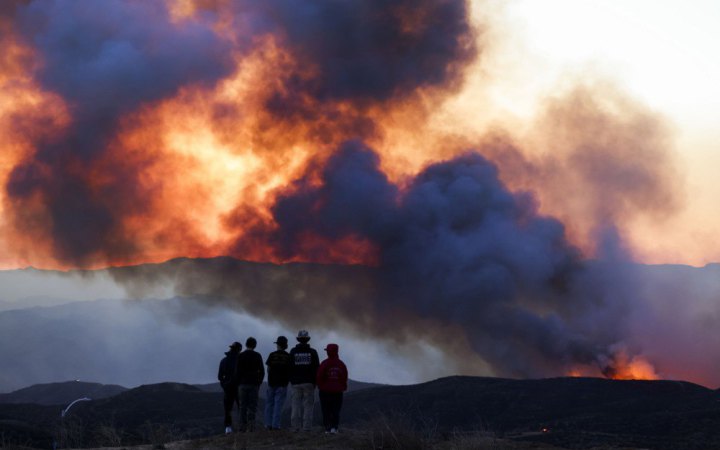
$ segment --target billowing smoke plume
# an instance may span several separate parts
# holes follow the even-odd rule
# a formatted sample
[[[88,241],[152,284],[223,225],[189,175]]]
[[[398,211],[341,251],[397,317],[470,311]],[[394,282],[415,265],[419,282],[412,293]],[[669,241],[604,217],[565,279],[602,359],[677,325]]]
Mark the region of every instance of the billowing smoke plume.
[[[7,192],[19,208],[32,207],[22,220],[47,220],[56,258],[78,264],[86,264],[99,253],[111,255],[133,250],[133,242],[117,231],[125,217],[144,214],[146,201],[137,168],[121,164],[103,168],[98,162],[111,151],[111,138],[123,115],[147,103],[175,94],[180,87],[189,83],[210,83],[228,72],[227,44],[210,31],[208,24],[199,23],[178,27],[169,23],[165,6],[158,2],[116,2],[86,4],[70,1],[36,1],[19,10],[16,20],[18,32],[44,56],[35,76],[42,87],[63,96],[73,115],[72,124],[57,139],[40,143],[31,158],[16,166],[7,182]],[[101,171],[101,183],[92,177]],[[39,204],[32,204],[39,197]]]
[[[625,251],[618,240],[619,226],[643,216],[659,222],[676,212],[681,204],[683,189],[673,156],[669,130],[663,118],[606,83],[586,81],[582,84],[561,90],[547,100],[527,144],[522,145],[498,136],[482,148],[501,168],[503,177],[513,189],[533,189],[542,185],[539,194],[544,210],[573,227],[570,231],[574,242],[582,242],[584,249],[591,246],[589,253],[606,257]],[[568,195],[569,186],[579,195]],[[528,152],[525,146],[529,146],[534,152]]]
[[[262,94],[248,109],[225,100],[213,105],[213,118],[231,128],[244,121],[255,128],[247,142],[233,144],[240,148],[254,146],[253,152],[264,153],[278,134],[293,134],[306,123],[314,124],[297,141],[334,142],[333,134],[372,135],[373,119],[358,112],[363,108],[416,93],[419,89],[457,84],[463,64],[474,56],[474,39],[463,1],[383,2],[211,2],[209,10],[199,1],[197,16],[175,18],[173,2],[138,2],[119,0],[89,5],[72,1],[36,0],[7,9],[14,15],[14,31],[20,42],[36,51],[33,77],[42,89],[62,97],[72,117],[69,126],[56,136],[36,142],[35,148],[8,174],[6,188],[14,229],[36,232],[34,244],[49,243],[55,259],[75,267],[141,259],[145,249],[136,248],[142,237],[129,224],[159,213],[158,199],[169,187],[170,177],[160,180],[154,173],[178,162],[165,160],[155,147],[168,146],[165,142],[120,143],[126,128],[138,125],[133,115],[189,90],[211,90],[220,81],[251,64],[247,55],[275,41],[276,67],[260,84],[251,87]],[[165,226],[147,241],[165,240],[169,232]],[[267,129],[278,131],[266,137]],[[273,59],[265,53],[257,58]]]
[[[587,287],[587,275],[577,252],[566,240],[563,225],[554,219],[539,216],[534,199],[529,193],[512,194],[498,181],[496,167],[474,152],[428,167],[401,190],[387,180],[379,168],[377,155],[357,142],[349,142],[337,152],[322,171],[320,187],[314,187],[306,180],[301,180],[293,192],[281,198],[273,210],[279,229],[278,243],[284,252],[296,253],[303,236],[316,234],[334,239],[347,235],[368,239],[378,250],[378,284],[383,301],[412,311],[420,317],[461,325],[473,348],[501,372],[526,375],[557,368],[556,363],[593,363],[603,342],[592,338],[574,322],[576,315],[594,314],[594,308],[613,308],[607,301],[607,290],[590,291]],[[611,338],[617,328],[606,323],[604,339]]]
[[[453,352],[454,344],[443,340],[442,330],[460,328],[455,338],[463,339],[497,374],[522,376],[561,373],[578,364],[604,366],[612,356],[610,347],[618,341],[623,324],[616,319],[632,290],[619,273],[601,264],[588,265],[566,240],[563,225],[554,219],[540,216],[530,193],[513,194],[498,180],[496,166],[474,152],[428,167],[402,188],[390,182],[380,169],[378,155],[357,140],[344,143],[318,174],[309,173],[279,198],[273,209],[278,229],[270,236],[257,237],[271,242],[286,259],[307,253],[306,240],[316,238],[332,242],[351,236],[369,243],[376,254],[376,264],[373,268],[295,265],[246,268],[231,260],[154,269],[148,273],[127,269],[116,276],[138,289],[147,284],[174,282],[179,294],[204,297],[210,302],[229,303],[257,315],[297,325],[303,324],[368,333],[402,342],[407,336],[431,340],[434,344]]]
[[[288,44],[290,51],[302,61],[309,74],[294,73],[287,90],[272,99],[276,106],[297,104],[293,96],[309,95],[320,100],[347,100],[363,104],[411,94],[422,88],[442,85],[457,80],[464,62],[472,57],[474,50],[474,37],[467,18],[466,4],[461,1],[409,0],[395,1],[381,0],[341,2],[325,2],[307,1],[289,2],[274,0],[245,5],[270,22],[270,29],[278,32]]]
[[[586,131],[597,137],[611,129],[622,143],[644,128],[643,138],[657,136],[653,121],[624,125],[594,104],[574,122],[576,104],[562,100],[552,114],[569,150],[563,153],[579,183],[552,183],[565,166],[525,160],[517,149],[465,144],[474,139],[450,139],[442,161],[429,157],[412,169],[388,168],[385,156],[398,146],[409,161],[415,148],[385,142],[386,132],[396,126],[409,134],[423,134],[429,117],[462,86],[466,68],[481,57],[483,31],[469,22],[469,5],[461,0],[253,1],[111,1],[19,0],[0,10],[5,55],[15,55],[12,70],[0,68],[0,92],[16,92],[7,111],[0,109],[0,136],[12,143],[0,161],[0,179],[3,183],[0,229],[9,236],[0,241],[22,261],[57,267],[92,267],[161,261],[173,257],[231,256],[197,263],[184,259],[153,268],[119,270],[115,275],[132,289],[172,282],[178,293],[296,326],[310,324],[395,340],[425,339],[463,360],[469,356],[501,375],[555,375],[577,366],[612,366],[628,332],[623,317],[637,291],[630,268],[618,266],[625,254],[614,250],[611,263],[589,262],[568,238],[568,216],[540,214],[553,209],[539,203],[557,197],[560,204],[575,204],[559,194],[576,185],[599,199],[603,180],[612,179],[610,200],[583,210],[606,231],[604,248],[622,250],[622,234],[614,233],[616,221],[638,205],[671,197],[656,194],[666,166],[638,165],[655,157],[656,140],[631,140],[641,150],[631,170],[624,171],[615,140],[588,147]],[[535,195],[538,181],[552,185],[551,195]],[[243,263],[239,258],[276,263]],[[444,143],[444,133],[430,140]]]

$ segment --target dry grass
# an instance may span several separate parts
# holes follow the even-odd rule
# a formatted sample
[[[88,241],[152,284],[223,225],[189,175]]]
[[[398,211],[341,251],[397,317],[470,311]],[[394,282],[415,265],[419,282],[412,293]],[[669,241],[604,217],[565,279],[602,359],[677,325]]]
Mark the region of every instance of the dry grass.
[[[375,427],[352,429],[344,429],[337,435],[326,435],[318,428],[310,432],[293,432],[289,430],[272,431],[260,430],[250,433],[236,433],[192,440],[181,440],[159,444],[150,444],[132,447],[102,447],[103,450],[124,448],[136,450],[258,450],[277,449],[282,450],[305,449],[332,450],[388,450],[393,449],[412,450],[416,449],[463,450],[557,450],[560,448],[540,444],[517,442],[499,439],[481,432],[457,433],[441,436],[428,429],[420,430],[410,427],[399,418],[384,418],[373,421]]]
[[[431,421],[413,422],[410,415],[397,413],[386,415],[380,414],[350,429],[342,428],[340,433],[335,435],[325,434],[319,427],[309,432],[294,432],[290,430],[277,430],[271,431],[263,429],[248,433],[221,434],[205,438],[190,440],[183,440],[183,436],[173,431],[171,427],[158,427],[146,424],[146,440],[149,444],[134,446],[122,446],[120,442],[122,433],[115,430],[110,426],[101,427],[100,431],[104,447],[96,447],[97,450],[123,449],[144,450],[256,450],[277,449],[282,450],[305,449],[330,450],[425,450],[433,449],[444,450],[560,450],[564,448],[536,442],[515,441],[506,437],[501,438],[481,424],[474,431],[460,431],[440,433],[436,424]],[[611,447],[598,447],[590,450],[618,450]],[[635,450],[627,447],[623,450]]]

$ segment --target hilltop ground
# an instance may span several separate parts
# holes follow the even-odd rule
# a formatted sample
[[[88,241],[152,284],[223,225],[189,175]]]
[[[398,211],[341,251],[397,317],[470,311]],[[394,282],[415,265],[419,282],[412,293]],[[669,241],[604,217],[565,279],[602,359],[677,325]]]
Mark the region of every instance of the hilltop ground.
[[[455,450],[485,449],[502,450],[560,450],[565,448],[536,442],[522,442],[500,439],[483,432],[460,432],[443,435],[424,435],[420,432],[401,428],[393,428],[390,424],[379,422],[368,428],[344,430],[336,435],[325,435],[318,430],[296,433],[289,430],[273,431],[260,430],[252,433],[236,433],[192,440],[186,440],[129,447],[103,447],[96,450],[107,450],[113,448],[140,450],[218,450],[222,449],[249,450],[278,449],[282,450],[301,449],[335,450],[424,449]],[[618,449],[622,447],[593,447],[593,450]],[[425,430],[428,434],[432,434],[432,430]],[[622,449],[633,450],[629,446]]]
[[[56,441],[57,447],[162,449],[173,450],[218,449],[426,449],[456,450],[473,449],[616,449],[701,450],[720,448],[720,392],[681,381],[628,381],[585,378],[565,378],[526,380],[455,376],[409,386],[373,386],[348,393],[342,407],[341,435],[325,436],[318,426],[315,432],[303,433],[259,431],[222,436],[222,394],[179,383],[164,383],[137,387],[106,398],[78,403],[67,417],[59,418],[62,405],[0,404],[0,448],[51,448]],[[38,389],[45,393],[51,386],[22,390],[24,398]],[[287,403],[282,423],[289,424],[289,407]],[[318,404],[314,423],[320,423]],[[60,383],[55,386],[62,391],[67,385]]]

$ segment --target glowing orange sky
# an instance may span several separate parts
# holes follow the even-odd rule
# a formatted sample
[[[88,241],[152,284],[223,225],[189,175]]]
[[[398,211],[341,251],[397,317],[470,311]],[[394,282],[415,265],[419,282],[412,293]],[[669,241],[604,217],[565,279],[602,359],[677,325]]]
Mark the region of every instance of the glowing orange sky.
[[[543,9],[530,2],[516,1],[503,8],[491,2],[474,2],[473,17],[483,31],[478,38],[484,53],[467,71],[463,87],[439,92],[426,88],[396,104],[367,105],[360,111],[341,101],[307,107],[324,109],[321,121],[290,121],[270,126],[271,119],[258,106],[275,87],[271,81],[299,64],[271,38],[256,46],[250,54],[237,53],[235,70],[214,87],[186,86],[172,98],[151,103],[124,116],[107,157],[85,175],[90,186],[101,193],[119,163],[143,168],[139,178],[143,188],[156,194],[143,213],[126,219],[121,228],[142,250],[142,257],[94,255],[87,266],[159,261],[178,256],[210,256],[235,252],[235,256],[264,260],[276,258],[265,249],[247,245],[239,252],[233,245],[248,227],[260,223],[272,226],[268,208],[279,191],[343,140],[357,133],[359,117],[371,118],[379,126],[362,137],[381,154],[383,167],[393,181],[400,183],[429,163],[449,157],[468,148],[483,148],[492,134],[516,145],[520,155],[545,167],[545,178],[531,179],[498,157],[501,175],[511,188],[534,191],[540,203],[540,210],[563,220],[574,243],[593,257],[593,233],[603,213],[613,217],[635,258],[641,262],[703,264],[720,259],[720,247],[710,240],[720,220],[712,205],[718,192],[713,173],[716,137],[708,127],[687,128],[685,110],[671,96],[647,106],[648,96],[677,88],[666,84],[644,85],[643,77],[658,72],[631,68],[612,73],[612,58],[633,61],[621,50],[654,53],[657,49],[632,45],[621,47],[616,39],[596,40],[599,30],[582,27],[587,9],[558,1]],[[573,158],[572,146],[586,145],[591,135],[583,132],[559,145],[556,131],[548,131],[546,113],[556,95],[566,100],[578,95],[572,86],[583,86],[609,105],[602,116],[588,116],[588,120],[601,118],[628,129],[620,149],[612,138],[604,141],[605,153],[631,164],[649,164],[675,196],[660,192],[651,202],[668,202],[647,207],[644,193],[637,194],[627,206],[606,210],[596,204],[597,187],[572,176],[559,179],[547,166],[565,164],[567,160],[547,161],[544,156],[567,144],[566,158]],[[0,134],[3,144],[0,179],[4,185],[12,168],[39,141],[61,135],[71,116],[62,98],[44,90],[27,75],[40,61],[6,30],[3,36],[3,70],[0,74]],[[64,267],[52,259],[48,237],[13,232],[5,209],[8,199],[0,196],[0,266],[7,268],[27,266]],[[628,25],[640,20],[627,10],[616,36],[622,32],[622,42],[646,41],[654,22],[630,35]],[[193,18],[192,1],[173,1],[173,18],[180,24]],[[631,133],[645,117],[656,117],[658,131],[638,136]],[[38,223],[46,219],[38,202],[24,211]],[[623,10],[608,3],[604,16],[592,15],[595,20],[610,20]],[[568,14],[550,14],[551,9],[566,7]],[[221,19],[216,26],[218,33],[227,32]],[[562,31],[575,33],[573,39],[563,39]],[[662,24],[662,15],[648,18]],[[680,51],[663,56],[672,60]],[[348,261],[363,262],[367,255]],[[19,116],[26,128],[17,128]],[[551,26],[559,35],[546,33]],[[639,57],[639,66],[649,61]],[[630,109],[636,116],[624,117]]]

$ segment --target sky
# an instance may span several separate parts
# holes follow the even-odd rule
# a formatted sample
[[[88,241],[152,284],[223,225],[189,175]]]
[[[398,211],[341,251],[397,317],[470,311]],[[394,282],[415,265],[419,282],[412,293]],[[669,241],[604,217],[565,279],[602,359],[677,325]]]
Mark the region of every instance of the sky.
[[[571,0],[524,1],[498,2],[501,41],[496,59],[491,58],[491,70],[501,70],[503,75],[495,77],[491,95],[495,107],[494,116],[503,121],[504,114],[530,121],[536,115],[543,99],[579,80],[610,83],[663,119],[669,131],[669,149],[676,174],[679,203],[666,217],[638,218],[627,227],[636,260],[649,263],[678,263],[699,266],[718,261],[720,250],[713,237],[720,224],[720,217],[715,206],[720,190],[714,173],[720,158],[718,116],[720,109],[720,87],[716,81],[720,73],[720,57],[716,51],[717,33],[713,23],[720,14],[720,5],[711,1],[613,1]],[[478,9],[484,10],[482,3],[475,3]]]
[[[677,332],[685,344],[697,337],[686,333],[700,316],[714,311],[715,286],[681,294],[668,288],[663,295],[633,263],[703,266],[720,260],[720,245],[713,238],[720,221],[715,201],[720,191],[713,169],[720,158],[718,134],[720,56],[713,47],[720,7],[708,1],[460,0],[313,2],[194,0],[81,2],[69,0],[12,0],[0,8],[0,264],[1,268],[97,269],[187,258],[231,257],[263,264],[268,285],[258,284],[225,259],[205,267],[182,266],[185,278],[162,268],[153,280],[131,271],[117,280],[131,292],[150,284],[170,283],[176,295],[199,296],[224,307],[296,329],[302,320],[332,336],[335,319],[347,326],[349,340],[374,335],[378,354],[421,336],[429,352],[445,351],[457,371],[519,377],[577,374],[679,374],[709,383],[711,370],[695,358],[679,370],[682,345],[671,355],[661,355],[651,339],[666,328],[676,298],[690,296]],[[324,315],[306,315],[302,302],[312,302]],[[708,352],[720,351],[720,345],[708,340]],[[645,316],[655,321],[638,328]]]
[[[61,3],[32,2],[15,33],[5,33],[6,69],[3,77],[5,156],[0,175],[4,180],[40,169],[19,163],[42,142],[32,123],[43,123],[45,134],[66,130],[70,119],[78,129],[96,128],[98,136],[113,136],[107,149],[148,147],[144,154],[131,150],[124,166],[111,174],[100,163],[96,164],[97,178],[107,180],[107,190],[121,195],[73,214],[65,207],[22,206],[4,194],[1,266],[7,268],[31,266],[51,268],[93,267],[162,260],[181,255],[201,256],[232,253],[252,259],[281,260],[260,249],[237,251],[232,243],[240,234],[226,224],[239,203],[264,210],[274,191],[300,172],[315,151],[308,136],[292,138],[291,150],[268,159],[268,136],[257,137],[262,116],[234,129],[241,138],[229,141],[207,125],[220,116],[232,121],[232,102],[254,103],[262,95],[247,88],[270,58],[249,50],[242,40],[265,31],[261,20],[249,19],[248,33],[239,33],[229,43],[227,29],[204,30],[201,22],[187,27],[180,38],[193,43],[183,61],[167,47],[158,47],[146,55],[126,53],[121,40],[167,39],[204,6],[223,3],[181,1],[168,2],[173,25],[164,28],[130,27],[96,60],[60,60],[72,50],[52,39],[71,32],[74,19],[88,40],[101,29],[90,21],[91,10],[46,30],[47,39],[27,25]],[[377,120],[379,111],[365,111],[376,123],[373,137],[349,123],[344,132],[332,131],[336,136],[362,135],[381,153],[385,172],[400,182],[431,162],[482,144],[490,132],[506,133],[528,160],[550,152],[545,119],[552,99],[562,100],[581,87],[594,94],[592,101],[613,103],[615,120],[628,122],[621,112],[630,110],[653,119],[660,130],[638,140],[661,139],[653,156],[640,154],[630,145],[615,156],[628,156],[628,166],[654,158],[661,171],[665,207],[636,204],[615,224],[636,261],[648,263],[679,263],[700,266],[720,259],[720,249],[712,238],[720,219],[713,202],[720,192],[713,170],[718,159],[716,120],[720,94],[716,81],[720,66],[714,47],[713,21],[720,7],[709,1],[511,1],[472,1],[468,20],[475,28],[476,58],[466,55],[462,74],[451,80],[453,87],[439,94],[426,91],[424,118],[412,117],[413,108],[396,101],[386,120]],[[572,241],[592,257],[595,251],[590,235],[597,224],[579,217],[589,212],[557,201],[557,193],[542,180],[530,185],[496,159],[509,188],[532,190],[543,212],[560,218],[568,228]],[[63,249],[64,243],[81,237],[59,236],[64,228],[81,230],[67,216],[102,214],[108,223],[121,224],[110,239],[141,242],[142,251],[112,250],[94,242],[81,248]],[[189,226],[193,242],[175,251],[154,242],[179,240],[166,231],[172,221],[187,224],[203,223],[201,231]],[[149,204],[124,205],[133,194],[121,184],[135,183],[163,197]],[[111,87],[125,77],[148,86],[129,95]],[[199,102],[199,83],[217,83],[212,95],[216,105]],[[114,118],[102,119],[100,102],[91,107],[92,96],[115,105]],[[111,226],[100,226],[82,232],[100,241]],[[84,64],[85,78],[68,76],[74,63]],[[87,135],[70,137],[83,146],[100,145]],[[41,65],[43,51],[54,53],[53,65]],[[8,17],[26,2],[16,1],[6,5]],[[180,197],[194,206],[174,213]],[[34,155],[41,160],[52,151],[50,143]],[[31,226],[39,222],[53,223],[54,230]],[[424,121],[423,133],[415,133],[413,122]],[[163,59],[178,63],[161,70]],[[156,219],[148,226],[142,215],[151,215]],[[596,196],[580,188],[578,196]],[[159,7],[145,13],[164,15]],[[53,204],[66,202],[61,192]],[[162,136],[150,143],[149,132]],[[295,124],[292,135],[304,133]],[[33,228],[35,237],[23,242]],[[31,50],[33,39],[41,52]],[[202,56],[203,66],[193,66]],[[235,63],[243,57],[242,69]]]

